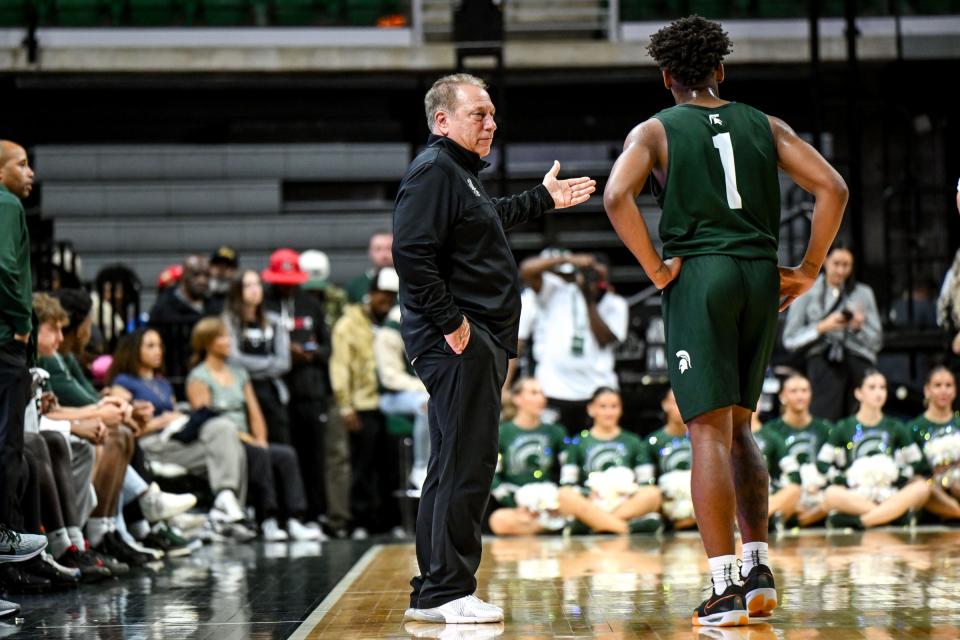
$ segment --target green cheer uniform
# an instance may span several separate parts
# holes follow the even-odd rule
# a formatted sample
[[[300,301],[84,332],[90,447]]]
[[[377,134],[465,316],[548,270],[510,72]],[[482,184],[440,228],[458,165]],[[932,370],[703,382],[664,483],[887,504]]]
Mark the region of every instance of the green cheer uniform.
[[[801,428],[796,428],[786,423],[781,416],[764,424],[764,429],[773,429],[782,439],[786,449],[786,457],[781,463],[781,482],[788,482],[796,484],[801,484],[800,468],[806,464],[815,464],[820,474],[826,474],[829,469],[829,465],[817,461],[818,454],[828,439],[830,428],[829,422],[818,418],[813,418],[808,424]]]
[[[641,485],[652,484],[654,479],[654,468],[648,449],[642,440],[635,434],[622,430],[616,437],[608,440],[597,439],[590,431],[586,436],[574,436],[561,455],[561,476],[560,480],[562,485],[584,485],[591,472],[603,471],[613,467],[624,467],[634,471],[636,482]]]
[[[779,300],[779,273],[777,268],[780,204],[777,152],[767,115],[742,103],[730,103],[713,108],[687,104],[676,105],[655,115],[665,129],[668,148],[667,183],[653,186],[662,210],[660,229],[664,258],[681,257],[685,259],[678,278],[664,291],[663,304],[669,376],[684,422],[709,411],[733,405],[754,409],[760,394],[764,372],[774,347]]]
[[[826,447],[823,447],[818,455],[819,461],[832,464],[831,475],[834,484],[846,484],[844,473],[857,460],[863,457],[884,453],[894,459],[900,471],[897,486],[902,486],[922,467],[923,457],[919,447],[912,439],[905,425],[898,420],[884,416],[878,424],[869,426],[860,423],[855,415],[840,421],[831,429]]]
[[[754,439],[766,463],[770,480],[770,491],[774,492],[780,489],[782,485],[780,480],[782,471],[781,467],[786,456],[786,447],[783,440],[775,430],[764,425],[757,431],[753,432]]]
[[[668,472],[683,470],[691,470],[692,445],[688,434],[677,436],[669,434],[665,427],[650,434],[646,442],[652,461],[655,466],[655,474],[658,479]]]
[[[948,421],[944,423],[934,423],[921,414],[908,424],[908,429],[913,440],[920,448],[924,455],[924,459],[917,471],[923,475],[932,475],[934,465],[951,464],[960,463],[960,459],[939,461],[932,459],[930,445],[940,438],[960,434],[960,421],[956,414]]]
[[[564,447],[565,430],[560,426],[552,424],[541,424],[533,430],[522,429],[512,421],[500,424],[497,466],[492,485],[492,494],[501,507],[516,507],[514,494],[521,486],[534,482],[557,482],[559,474],[559,456]]]

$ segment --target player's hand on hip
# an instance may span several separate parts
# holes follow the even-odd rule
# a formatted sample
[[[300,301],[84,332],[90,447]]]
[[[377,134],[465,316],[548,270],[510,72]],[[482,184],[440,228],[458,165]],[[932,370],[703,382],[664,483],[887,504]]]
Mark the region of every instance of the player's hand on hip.
[[[596,181],[588,177],[583,177],[560,180],[556,179],[560,169],[560,163],[556,160],[552,167],[545,175],[542,183],[547,189],[554,201],[554,208],[558,209],[574,206],[587,201],[596,188]]]
[[[471,335],[470,323],[465,315],[460,327],[452,333],[444,336],[447,343],[454,352],[458,355],[462,354],[469,342]]]
[[[784,311],[800,296],[810,289],[816,281],[817,274],[811,274],[805,271],[800,267],[787,267],[779,266],[780,282],[780,304],[779,311]]]
[[[682,257],[675,257],[662,261],[660,266],[654,274],[652,278],[654,284],[658,290],[663,290],[679,276],[683,261]]]

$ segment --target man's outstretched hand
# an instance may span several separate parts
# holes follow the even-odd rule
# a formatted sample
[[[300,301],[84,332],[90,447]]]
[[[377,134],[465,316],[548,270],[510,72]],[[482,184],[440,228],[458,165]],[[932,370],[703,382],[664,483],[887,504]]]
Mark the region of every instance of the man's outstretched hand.
[[[816,280],[820,269],[815,270],[801,266],[797,267],[779,267],[780,281],[780,304],[779,311],[781,312],[787,309],[797,298],[805,293],[812,287]]]
[[[583,177],[560,180],[556,179],[560,169],[560,161],[555,161],[552,167],[544,177],[542,184],[546,187],[553,199],[555,208],[559,209],[574,206],[587,201],[596,188],[596,181],[588,177]]]

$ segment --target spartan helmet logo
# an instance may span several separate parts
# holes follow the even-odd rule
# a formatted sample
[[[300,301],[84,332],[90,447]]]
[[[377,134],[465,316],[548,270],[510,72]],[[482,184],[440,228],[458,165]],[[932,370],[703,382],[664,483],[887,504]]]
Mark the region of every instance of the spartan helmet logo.
[[[678,364],[680,373],[683,374],[687,370],[692,368],[691,358],[688,352],[684,350],[681,350],[676,353],[676,357],[680,359]]]

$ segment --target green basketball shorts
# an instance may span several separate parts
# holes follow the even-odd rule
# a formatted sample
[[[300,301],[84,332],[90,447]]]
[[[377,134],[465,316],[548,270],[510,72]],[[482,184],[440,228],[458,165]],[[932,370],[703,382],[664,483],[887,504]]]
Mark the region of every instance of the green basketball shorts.
[[[662,301],[666,338],[666,356],[669,378],[682,416],[685,422],[712,410],[735,405],[754,411],[761,392],[763,379],[776,339],[779,298],[779,273],[776,263],[768,260],[736,258],[722,255],[705,255],[685,259],[678,277],[664,292]]]

